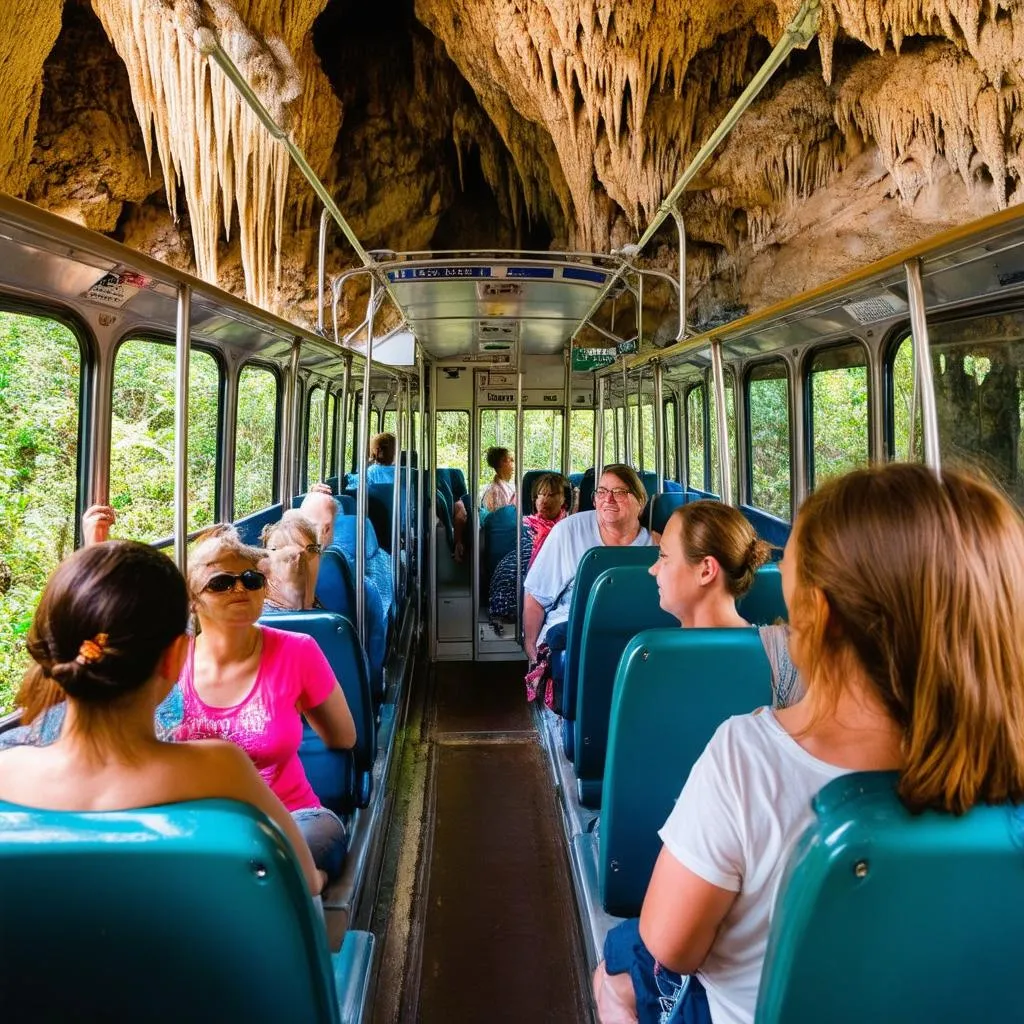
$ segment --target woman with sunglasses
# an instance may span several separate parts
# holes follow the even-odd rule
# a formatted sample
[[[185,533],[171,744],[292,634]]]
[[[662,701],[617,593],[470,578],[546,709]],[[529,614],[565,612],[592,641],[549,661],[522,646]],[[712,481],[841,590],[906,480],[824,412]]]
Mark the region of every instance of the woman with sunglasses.
[[[230,740],[246,752],[269,787],[291,813],[306,840],[325,883],[340,873],[346,847],[345,827],[339,818],[321,805],[304,772],[298,753],[304,715],[329,748],[350,749],[356,741],[356,728],[342,689],[313,638],[257,624],[264,604],[266,577],[257,567],[263,552],[245,545],[232,526],[220,526],[203,535],[190,555],[188,579],[192,608],[200,625],[179,680],[184,702],[184,718],[175,738],[182,740],[217,738]]]

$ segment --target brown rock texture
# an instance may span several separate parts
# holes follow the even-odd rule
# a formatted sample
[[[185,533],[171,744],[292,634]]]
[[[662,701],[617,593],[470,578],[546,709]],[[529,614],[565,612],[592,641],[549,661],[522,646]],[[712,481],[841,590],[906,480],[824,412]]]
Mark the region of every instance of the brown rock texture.
[[[607,250],[637,239],[688,162],[751,78],[798,9],[796,0],[728,3],[664,0],[398,0],[385,13],[345,0],[10,0],[0,8],[7,128],[0,140],[0,186],[307,322],[314,319],[315,240],[319,206],[284,154],[198,47],[212,29],[328,185],[366,248],[522,247]],[[824,0],[818,40],[792,54],[685,194],[680,205],[687,227],[689,320],[696,326],[762,305],[835,276],[927,235],[1022,199],[1024,12],[1009,0]],[[674,294],[660,286],[648,290],[645,333],[661,342],[672,335]],[[670,220],[643,254],[648,264],[674,267],[676,232]],[[364,291],[354,287],[341,308],[343,324],[361,317]],[[331,233],[332,270],[353,259],[340,233]]]

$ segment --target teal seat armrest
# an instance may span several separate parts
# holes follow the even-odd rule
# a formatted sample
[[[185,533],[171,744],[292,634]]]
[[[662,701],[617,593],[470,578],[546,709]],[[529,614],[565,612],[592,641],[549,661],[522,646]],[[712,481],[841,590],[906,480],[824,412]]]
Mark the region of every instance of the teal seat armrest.
[[[371,932],[349,930],[345,934],[341,949],[332,956],[332,967],[341,1024],[361,1024],[366,1012],[370,992],[375,944],[375,937]]]

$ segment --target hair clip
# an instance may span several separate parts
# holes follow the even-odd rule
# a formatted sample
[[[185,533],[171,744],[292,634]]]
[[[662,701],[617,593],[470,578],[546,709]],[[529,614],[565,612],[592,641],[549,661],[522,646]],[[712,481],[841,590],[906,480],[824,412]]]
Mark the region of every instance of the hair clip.
[[[98,633],[93,639],[82,641],[75,661],[82,665],[91,664],[102,660],[106,652],[106,646],[108,642],[108,633]]]

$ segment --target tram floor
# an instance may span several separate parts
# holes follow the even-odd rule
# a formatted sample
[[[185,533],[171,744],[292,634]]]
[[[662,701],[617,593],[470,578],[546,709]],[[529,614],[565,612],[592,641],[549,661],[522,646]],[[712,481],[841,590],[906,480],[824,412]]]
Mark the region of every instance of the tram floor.
[[[375,1013],[374,1021],[424,1022],[573,1022],[591,1019],[584,978],[584,962],[569,871],[550,774],[528,706],[523,699],[522,663],[443,663],[434,667],[422,722],[424,784],[416,884],[410,900],[408,943],[401,972],[384,970],[378,984],[378,1005],[386,975],[401,973],[404,992],[394,1014]],[[402,913],[396,901],[391,913]]]

